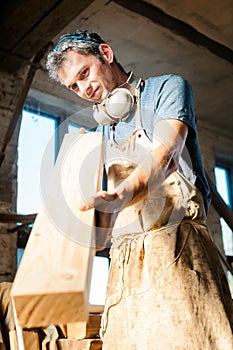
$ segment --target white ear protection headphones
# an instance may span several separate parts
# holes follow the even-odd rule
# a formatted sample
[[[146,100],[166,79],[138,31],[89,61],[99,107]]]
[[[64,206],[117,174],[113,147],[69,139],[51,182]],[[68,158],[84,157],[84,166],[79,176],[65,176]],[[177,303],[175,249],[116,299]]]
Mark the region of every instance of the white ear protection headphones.
[[[140,95],[140,85],[142,79],[137,77],[133,75],[131,71],[129,77],[124,85],[127,83],[135,88],[135,94],[133,95],[128,89],[121,87],[116,88],[110,93],[108,95],[104,101],[100,104],[95,104],[93,107],[93,117],[99,124],[104,125],[111,124],[119,120],[119,119],[126,120],[132,110],[135,103],[139,99]]]

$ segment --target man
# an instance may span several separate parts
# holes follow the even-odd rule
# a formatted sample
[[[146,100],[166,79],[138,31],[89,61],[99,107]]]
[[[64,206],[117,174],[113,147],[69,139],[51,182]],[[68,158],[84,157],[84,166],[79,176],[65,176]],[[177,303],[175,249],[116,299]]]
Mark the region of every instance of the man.
[[[111,238],[111,264],[107,296],[101,330],[104,350],[149,349],[187,349],[194,350],[233,349],[232,329],[233,311],[229,289],[216,252],[205,225],[206,214],[210,200],[209,188],[204,174],[198,141],[191,87],[184,78],[174,75],[164,75],[143,80],[124,70],[117,60],[112,49],[98,34],[78,29],[75,33],[62,36],[53,51],[48,54],[47,66],[51,78],[55,79],[82,98],[95,103],[93,116],[100,124],[97,130],[103,132],[105,147],[106,187],[92,198],[87,198],[80,202],[79,210],[96,209],[97,231],[97,242],[99,246],[106,246]]]

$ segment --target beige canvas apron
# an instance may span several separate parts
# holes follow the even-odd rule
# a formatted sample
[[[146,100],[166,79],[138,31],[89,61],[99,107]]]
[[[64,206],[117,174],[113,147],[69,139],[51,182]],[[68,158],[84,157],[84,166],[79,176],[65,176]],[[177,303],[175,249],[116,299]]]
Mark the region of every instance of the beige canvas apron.
[[[148,197],[125,209],[119,214],[112,236],[111,263],[105,310],[103,315],[101,333],[103,341],[103,350],[233,350],[232,328],[233,320],[233,307],[228,285],[215,248],[205,224],[206,219],[202,195],[193,184],[177,171],[167,178],[163,185],[154,192],[149,190]],[[140,164],[141,159],[148,154],[151,144],[143,130],[137,130],[130,138],[120,145],[115,144],[114,140],[109,140],[107,147],[109,179],[109,187],[114,187],[131,172],[136,164]]]

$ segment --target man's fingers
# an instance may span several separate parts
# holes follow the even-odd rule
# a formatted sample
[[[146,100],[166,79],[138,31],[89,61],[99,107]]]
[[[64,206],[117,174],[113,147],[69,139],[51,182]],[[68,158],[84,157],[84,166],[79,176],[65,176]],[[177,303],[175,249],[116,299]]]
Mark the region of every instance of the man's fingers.
[[[118,196],[119,195],[115,192],[116,193],[109,193],[105,191],[102,191],[97,193],[97,197],[96,198],[98,202],[98,198],[101,202],[101,199],[108,201],[112,201],[116,199]]]
[[[100,207],[103,212],[109,212],[109,203],[114,201],[118,196],[117,193],[113,193],[111,194],[105,191],[101,191],[96,194],[96,196],[90,197],[88,200],[84,201],[83,200],[78,203],[77,205],[77,209],[81,211],[85,211],[90,209],[93,208],[98,208],[96,209],[100,210]],[[111,208],[110,213],[112,210]]]

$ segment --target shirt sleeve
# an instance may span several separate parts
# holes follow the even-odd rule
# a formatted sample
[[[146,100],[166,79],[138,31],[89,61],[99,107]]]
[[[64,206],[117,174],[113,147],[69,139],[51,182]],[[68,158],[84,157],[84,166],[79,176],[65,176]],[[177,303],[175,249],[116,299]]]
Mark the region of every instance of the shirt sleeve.
[[[160,85],[157,91],[157,96],[154,96],[154,112],[156,116],[156,122],[162,119],[176,119],[181,121],[188,125],[189,129],[189,136],[196,135],[196,119],[194,111],[194,105],[192,89],[190,85],[187,80],[180,76],[176,75],[169,75]]]

